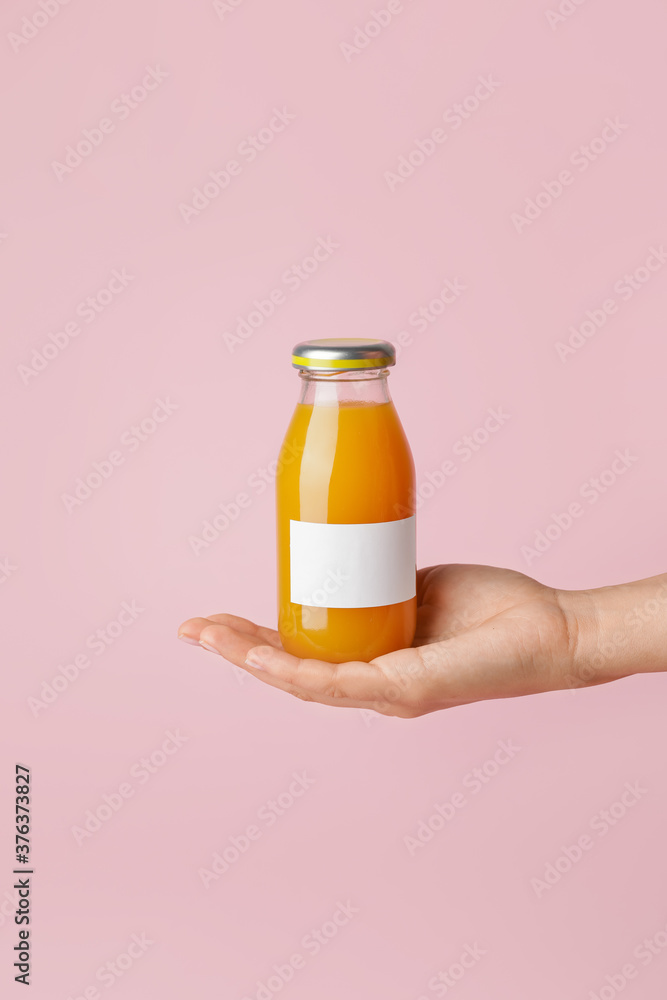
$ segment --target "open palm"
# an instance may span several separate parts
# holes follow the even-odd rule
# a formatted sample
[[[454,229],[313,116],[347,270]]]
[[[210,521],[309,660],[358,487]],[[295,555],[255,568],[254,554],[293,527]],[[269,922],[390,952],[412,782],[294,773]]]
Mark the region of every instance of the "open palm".
[[[516,571],[476,565],[440,565],[418,571],[418,613],[414,646],[362,662],[329,663],[314,659],[300,659],[283,651],[278,633],[227,613],[187,620],[179,629],[180,637],[206,647],[272,685],[305,700],[346,707],[370,708],[387,715],[415,717],[437,710],[484,699],[518,696],[565,687],[573,674],[578,632],[578,620],[568,607],[567,592],[553,590]]]

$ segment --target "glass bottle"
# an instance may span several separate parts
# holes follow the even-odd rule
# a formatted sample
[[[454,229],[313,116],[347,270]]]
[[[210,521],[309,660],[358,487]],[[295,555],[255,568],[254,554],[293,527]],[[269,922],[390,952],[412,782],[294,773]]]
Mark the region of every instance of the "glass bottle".
[[[395,347],[386,341],[343,338],[302,342],[294,348],[292,363],[301,378],[301,393],[280,453],[276,475],[279,631],[285,650],[296,655],[330,661],[365,660],[413,644],[416,620],[415,513],[414,465],[409,445],[388,391],[388,369],[395,364]]]

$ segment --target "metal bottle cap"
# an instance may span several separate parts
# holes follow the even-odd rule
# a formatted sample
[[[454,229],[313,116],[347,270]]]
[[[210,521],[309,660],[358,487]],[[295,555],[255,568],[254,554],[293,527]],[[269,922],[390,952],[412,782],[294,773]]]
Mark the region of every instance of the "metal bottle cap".
[[[329,338],[302,342],[293,347],[292,362],[293,367],[303,370],[333,371],[363,369],[376,369],[389,367],[395,365],[395,347],[389,342],[381,340],[358,338]]]

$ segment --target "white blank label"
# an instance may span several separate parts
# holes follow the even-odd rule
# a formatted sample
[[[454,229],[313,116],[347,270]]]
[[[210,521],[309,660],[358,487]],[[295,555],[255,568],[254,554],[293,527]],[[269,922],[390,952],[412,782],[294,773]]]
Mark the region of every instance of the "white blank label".
[[[366,608],[398,604],[416,596],[416,556],[415,515],[405,519],[384,522],[356,524],[329,524],[290,520],[291,602],[299,605],[333,608]]]

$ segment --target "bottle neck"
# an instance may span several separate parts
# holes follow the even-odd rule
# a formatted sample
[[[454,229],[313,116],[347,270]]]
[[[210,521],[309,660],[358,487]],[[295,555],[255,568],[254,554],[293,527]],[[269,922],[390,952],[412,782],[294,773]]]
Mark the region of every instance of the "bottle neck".
[[[389,369],[375,369],[371,371],[357,370],[324,374],[300,370],[301,388],[300,403],[314,405],[338,405],[342,403],[377,404],[392,402],[387,381],[389,373]]]

